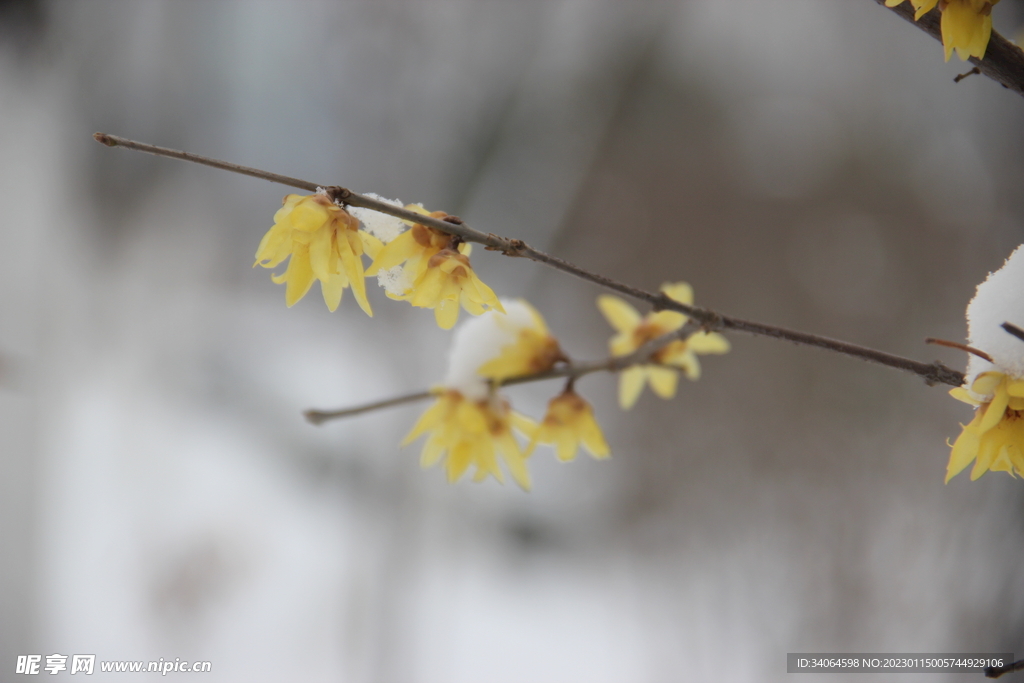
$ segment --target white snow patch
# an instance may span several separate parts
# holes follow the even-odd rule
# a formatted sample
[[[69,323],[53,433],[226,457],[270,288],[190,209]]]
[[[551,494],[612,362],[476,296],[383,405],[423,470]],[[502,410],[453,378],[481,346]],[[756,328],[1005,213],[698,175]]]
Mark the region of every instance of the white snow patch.
[[[401,296],[411,288],[413,283],[405,271],[405,266],[401,264],[388,269],[382,269],[378,272],[377,279],[379,286],[385,289],[388,294],[395,296]]]
[[[391,241],[405,230],[405,223],[399,218],[366,208],[352,206],[348,212],[362,222],[368,232],[372,234],[386,244]],[[389,199],[373,193],[365,193],[367,197],[401,208],[403,205],[401,201]]]
[[[976,294],[967,307],[969,345],[985,352],[993,358],[993,364],[972,354],[969,359],[967,385],[979,374],[993,369],[1016,378],[1024,378],[1024,341],[1005,331],[1001,326],[1005,321],[1024,329],[1024,245],[1020,245],[1009,257],[1000,269],[990,274],[984,282],[978,285]]]
[[[487,396],[487,381],[476,373],[483,364],[499,355],[503,347],[514,342],[520,330],[535,326],[531,308],[523,300],[504,300],[500,301],[507,314],[489,311],[460,325],[456,331],[449,354],[449,367],[444,383],[446,387],[455,389],[471,400],[481,400]]]

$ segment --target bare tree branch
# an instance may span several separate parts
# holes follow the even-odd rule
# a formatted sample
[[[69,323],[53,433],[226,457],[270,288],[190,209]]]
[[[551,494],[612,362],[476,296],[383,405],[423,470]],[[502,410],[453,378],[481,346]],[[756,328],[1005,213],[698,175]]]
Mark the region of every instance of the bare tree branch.
[[[968,60],[975,66],[980,73],[1024,97],[1024,51],[993,30],[983,60],[972,57]],[[915,10],[910,2],[905,2],[889,9],[927,33],[942,43],[940,22],[941,14],[936,8],[921,17],[919,21],[914,21]],[[877,4],[884,6],[884,0],[875,0]],[[962,80],[963,75],[955,80]]]
[[[421,214],[355,193],[343,187],[323,185],[188,153],[147,144],[103,133],[95,133],[94,138],[106,146],[121,147],[210,166],[310,191],[322,188],[339,203],[374,210],[458,236],[467,241],[483,244],[488,250],[503,252],[506,256],[527,258],[550,266],[629,297],[649,303],[657,310],[674,310],[685,314],[700,323],[701,327],[709,331],[730,330],[789,341],[796,344],[815,347],[895,368],[920,376],[930,385],[939,384],[961,386],[965,375],[938,362],[925,363],[851,343],[822,336],[722,315],[714,311],[678,302],[661,293],[652,293],[590,271],[531,247],[523,241],[480,232],[471,228],[456,216],[443,220]]]

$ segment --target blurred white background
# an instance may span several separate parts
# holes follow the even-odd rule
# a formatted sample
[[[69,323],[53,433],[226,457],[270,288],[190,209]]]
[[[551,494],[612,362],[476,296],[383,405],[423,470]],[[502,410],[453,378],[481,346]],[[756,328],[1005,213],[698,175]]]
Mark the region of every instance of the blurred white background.
[[[732,0],[638,3],[609,0],[124,1],[52,2],[0,3],[0,250],[0,680],[12,680],[17,654],[92,653],[100,660],[210,660],[204,681],[504,682],[783,681],[787,652],[1024,652],[1024,488],[1003,473],[943,485],[948,447],[970,410],[911,375],[773,341],[734,335],[731,355],[706,359],[704,377],[667,403],[646,394],[629,414],[615,406],[616,377],[590,376],[577,387],[594,405],[614,453],[611,461],[558,464],[547,449],[532,458],[533,493],[491,483],[447,485],[441,470],[419,471],[417,446],[397,448],[423,406],[399,408],[317,428],[303,422],[302,409],[338,407],[424,388],[443,378],[449,337],[427,312],[371,294],[375,318],[363,316],[349,295],[331,315],[315,290],[291,310],[266,270],[251,268],[254,251],[287,187],[99,145],[89,136],[102,131],[449,211],[484,231],[517,237],[599,272],[651,289],[674,279],[693,283],[699,303],[732,315],[794,327],[962,368],[962,354],[923,345],[924,336],[964,339],[963,311],[976,285],[1024,239],[1024,100],[981,76],[951,82],[970,65],[943,62],[941,45],[871,0],[840,2]],[[480,251],[473,265],[499,295],[528,297],[575,358],[603,357],[610,330],[593,305],[599,289],[563,274]],[[511,389],[516,408],[539,417],[558,384]],[[1024,12],[1009,0],[995,7],[996,28],[1014,36]]]

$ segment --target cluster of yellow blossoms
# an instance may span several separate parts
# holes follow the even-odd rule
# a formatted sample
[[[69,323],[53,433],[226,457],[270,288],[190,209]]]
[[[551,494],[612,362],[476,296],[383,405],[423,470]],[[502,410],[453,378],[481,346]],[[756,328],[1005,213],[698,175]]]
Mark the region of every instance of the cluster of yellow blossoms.
[[[475,482],[491,477],[504,482],[505,469],[524,490],[531,486],[526,462],[539,444],[554,446],[559,461],[572,461],[580,447],[601,460],[611,453],[589,403],[575,392],[573,379],[551,400],[540,424],[512,410],[507,399],[497,393],[501,384],[509,379],[546,372],[569,360],[539,313],[525,301],[501,302],[470,266],[470,245],[445,232],[409,220],[385,226],[380,215],[359,214],[368,229],[360,229],[360,221],[322,191],[310,196],[288,195],[256,252],[256,264],[271,269],[289,259],[286,270],[272,280],[286,284],[286,303],[292,307],[318,279],[329,310],[335,311],[349,286],[362,310],[371,315],[364,278],[376,276],[390,298],[433,310],[439,327],[451,330],[463,308],[479,318],[459,328],[453,362],[472,363],[470,370],[450,370],[451,381],[436,391],[437,401],[420,417],[402,445],[427,435],[420,460],[425,468],[442,462],[450,482],[471,471]],[[618,334],[609,342],[613,356],[628,356],[656,338],[678,334],[638,364],[623,371],[619,399],[624,410],[634,406],[646,382],[664,399],[675,395],[679,370],[695,381],[701,372],[697,354],[728,352],[729,344],[720,334],[697,331],[684,336],[687,315],[666,309],[643,316],[617,297],[601,296],[597,304]],[[676,301],[691,305],[694,293],[688,284],[664,284],[662,291]],[[458,348],[459,335],[466,336],[481,329],[493,349],[475,339]],[[449,215],[412,205],[405,209],[443,220]],[[373,260],[364,270],[363,254]],[[527,441],[524,447],[516,438],[516,432]]]
[[[983,58],[991,35],[992,28],[991,7],[1000,0],[910,0],[915,10],[915,21],[937,6],[941,12],[941,32],[945,53],[945,60],[948,62],[955,48],[960,59],[965,61],[970,57]],[[899,5],[905,0],[886,0],[885,5],[890,8]]]
[[[390,298],[409,301],[413,306],[434,309],[438,326],[449,330],[458,319],[460,305],[476,316],[491,308],[501,311],[501,305],[493,291],[476,276],[469,262],[469,245],[446,233],[419,224],[405,223],[412,227],[387,244],[368,232],[359,229],[359,221],[322,192],[311,196],[288,195],[274,218],[275,224],[265,235],[256,254],[256,264],[272,269],[290,257],[286,272],[272,278],[276,283],[286,283],[286,303],[290,307],[305,295],[315,279],[320,280],[325,301],[332,312],[337,308],[345,288],[351,286],[361,308],[372,317],[372,311],[366,298],[365,277],[378,275],[383,268],[402,267],[402,286],[398,291],[388,290]],[[443,219],[448,216],[442,212],[429,213],[418,206],[407,206],[408,210]],[[361,257],[365,253],[374,260],[365,272]]]
[[[438,390],[439,398],[420,418],[402,444],[407,445],[429,431],[421,456],[421,464],[426,468],[443,460],[449,481],[454,482],[473,466],[473,480],[480,481],[490,476],[505,481],[496,456],[500,454],[505,465],[517,483],[527,491],[531,484],[525,461],[539,444],[554,444],[559,460],[573,460],[580,444],[595,458],[607,458],[610,451],[589,404],[570,387],[552,399],[540,424],[510,408],[509,401],[498,393],[499,384],[508,378],[545,372],[567,359],[539,313],[523,300],[505,303],[509,315],[494,314],[471,322],[458,331],[464,337],[456,341],[456,353],[461,340],[480,349],[479,337],[470,340],[467,335],[483,331],[484,338],[494,333],[509,341],[471,371],[469,378],[451,379],[459,388],[449,386]],[[513,436],[513,429],[530,442],[524,450]],[[463,361],[464,357],[453,355],[453,365]]]
[[[691,380],[698,380],[701,368],[696,354],[723,354],[728,352],[730,347],[727,339],[720,334],[701,330],[690,335],[685,339],[676,339],[662,347],[650,358],[656,363],[631,366],[622,372],[619,387],[619,404],[625,411],[634,406],[647,382],[660,398],[669,399],[675,396],[679,370]],[[631,305],[613,295],[603,295],[598,298],[598,306],[610,324],[618,333],[609,343],[611,354],[620,357],[633,353],[646,343],[682,328],[687,321],[687,316],[679,312],[667,310],[653,312],[642,318]],[[689,305],[693,304],[693,289],[688,283],[670,283],[662,286],[661,291],[673,300]]]

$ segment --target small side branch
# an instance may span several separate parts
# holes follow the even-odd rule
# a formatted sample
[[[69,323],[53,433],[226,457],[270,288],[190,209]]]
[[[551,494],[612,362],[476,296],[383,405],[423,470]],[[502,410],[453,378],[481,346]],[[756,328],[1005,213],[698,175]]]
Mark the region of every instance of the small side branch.
[[[501,382],[502,387],[560,378],[568,378],[571,383],[583,376],[597,372],[617,372],[635,365],[650,363],[653,356],[663,347],[676,340],[684,340],[699,329],[699,326],[688,324],[679,329],[647,342],[631,354],[592,362],[570,363],[548,371],[509,378]],[[330,420],[353,416],[372,411],[421,400],[434,396],[436,392],[424,391],[343,409],[330,411],[316,410],[308,410],[303,413],[306,419],[312,423],[318,425]]]
[[[307,410],[303,414],[310,423],[317,425],[330,420],[343,418],[377,410],[419,401],[430,397],[435,394],[429,390],[414,393],[374,402],[340,410],[326,411],[313,409]]]

